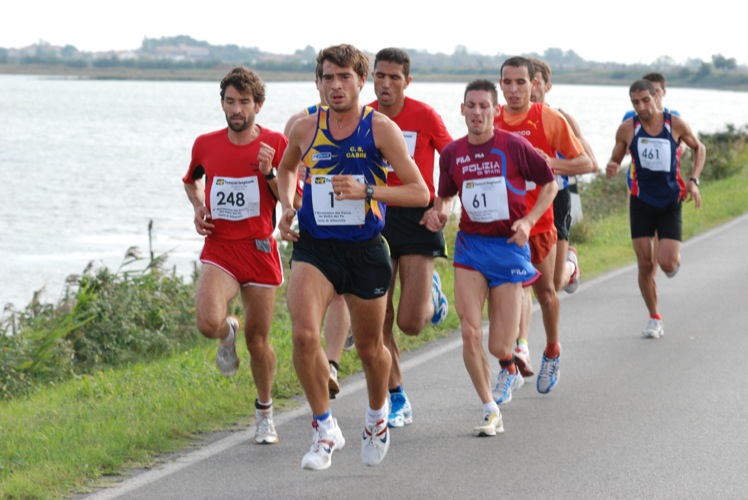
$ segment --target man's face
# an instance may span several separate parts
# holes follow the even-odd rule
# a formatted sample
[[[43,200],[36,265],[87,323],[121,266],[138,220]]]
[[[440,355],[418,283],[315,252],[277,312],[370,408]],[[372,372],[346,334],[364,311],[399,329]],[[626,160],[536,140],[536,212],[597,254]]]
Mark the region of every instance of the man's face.
[[[222,108],[225,114],[228,126],[235,132],[242,132],[250,128],[254,125],[255,117],[262,107],[262,103],[255,103],[251,93],[243,94],[238,91],[233,85],[229,85],[225,90],[222,102]]]
[[[531,101],[534,103],[544,103],[546,94],[551,88],[551,83],[544,81],[542,74],[539,70],[535,74],[536,83],[533,87],[531,93]]]
[[[639,91],[630,93],[630,97],[634,110],[641,120],[646,121],[651,120],[658,110],[656,97],[647,90]]]
[[[662,100],[666,93],[665,90],[660,82],[651,82],[655,89],[655,93],[654,97],[657,105],[657,109],[661,111],[665,109],[663,105]]]
[[[496,115],[496,105],[492,100],[491,92],[483,90],[471,90],[466,93],[465,97],[465,101],[461,106],[461,113],[464,117],[469,133],[473,135],[483,135],[493,130],[494,126],[494,119]]]
[[[323,61],[322,86],[327,103],[332,110],[342,113],[358,106],[358,98],[361,90],[365,82],[365,76],[363,79],[357,75],[351,66],[341,67],[334,64],[328,61]]]
[[[529,110],[531,103],[531,96],[535,80],[529,76],[527,67],[523,66],[517,67],[509,66],[505,66],[502,72],[502,77],[500,83],[500,87],[506,102],[506,106],[510,112],[520,113]]]
[[[380,106],[386,107],[403,104],[405,97],[404,92],[413,78],[409,76],[406,78],[401,64],[395,62],[382,60],[378,62],[372,74],[374,81],[374,90]]]

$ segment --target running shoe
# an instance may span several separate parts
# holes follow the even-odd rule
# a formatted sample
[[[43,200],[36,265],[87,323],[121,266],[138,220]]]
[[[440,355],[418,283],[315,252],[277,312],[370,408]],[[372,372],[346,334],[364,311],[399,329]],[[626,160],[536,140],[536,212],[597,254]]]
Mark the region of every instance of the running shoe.
[[[337,370],[331,362],[328,367],[330,367],[328,383],[329,393],[329,399],[335,399],[337,394],[340,392],[340,387],[338,379]]]
[[[535,372],[531,365],[531,359],[528,348],[526,344],[517,344],[513,352],[514,361],[521,375],[526,378],[534,376]]]
[[[390,393],[390,405],[391,411],[388,417],[388,426],[391,428],[400,428],[407,424],[411,424],[413,420],[412,413],[412,408],[407,396],[404,392]]]
[[[511,374],[505,367],[499,371],[497,383],[493,391],[493,395],[496,403],[500,405],[508,403],[512,400],[512,392],[520,388],[525,383],[521,373]]]
[[[577,289],[581,280],[581,270],[579,266],[577,253],[575,248],[570,246],[567,253],[567,260],[573,263],[575,269],[570,278],[568,283],[564,286],[564,290],[569,294],[574,293]]]
[[[435,270],[433,274],[432,283],[432,300],[434,312],[431,322],[434,325],[439,325],[446,319],[448,312],[448,300],[445,294],[443,293],[441,281],[439,273]]]
[[[335,418],[333,421],[333,427],[325,432],[314,419],[312,424],[314,429],[313,442],[309,452],[306,453],[302,459],[301,465],[301,469],[322,470],[329,468],[331,464],[331,457],[334,451],[342,450],[345,445],[345,440]]]
[[[556,385],[560,377],[560,358],[561,354],[559,350],[559,356],[555,358],[549,358],[543,353],[541,366],[536,385],[537,390],[539,393],[546,394],[550,392]]]
[[[669,272],[665,272],[665,275],[669,278],[673,278],[678,272],[680,267],[680,263],[678,263],[673,271]]]
[[[230,329],[234,339],[230,345],[224,345],[219,339],[219,345],[217,353],[216,362],[217,366],[224,377],[232,377],[237,371],[239,364],[239,359],[236,350],[236,341],[237,333],[239,330],[239,319],[233,316],[229,316],[226,320]]]
[[[256,409],[255,413],[256,421],[256,432],[254,440],[256,444],[277,444],[279,440],[277,433],[274,427],[273,418],[273,412],[272,408],[265,409],[267,410]]]
[[[355,347],[355,343],[352,332],[349,332],[348,336],[346,338],[344,345],[344,351],[350,351]]]
[[[658,339],[664,336],[664,329],[663,322],[660,320],[652,318],[649,318],[646,326],[642,333],[642,338],[649,339]]]
[[[379,464],[384,458],[387,453],[390,443],[389,427],[384,419],[372,424],[367,422],[363,434],[363,438],[361,451],[363,463],[368,466],[374,466]]]
[[[498,433],[504,433],[503,420],[500,413],[496,413],[486,414],[479,425],[474,428],[473,435],[477,437],[487,437],[494,436]]]

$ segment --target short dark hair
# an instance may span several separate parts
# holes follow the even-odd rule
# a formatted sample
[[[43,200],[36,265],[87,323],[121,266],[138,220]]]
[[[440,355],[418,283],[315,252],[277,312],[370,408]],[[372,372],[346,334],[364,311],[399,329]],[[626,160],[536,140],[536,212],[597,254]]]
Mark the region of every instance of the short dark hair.
[[[466,98],[467,93],[471,91],[487,91],[491,95],[492,103],[495,105],[498,101],[498,92],[496,84],[486,79],[477,79],[468,83],[465,90],[463,98],[463,103]]]
[[[349,44],[340,44],[342,45],[331,46],[321,50],[318,54],[316,61],[319,68],[319,75],[322,76],[322,66],[325,60],[340,67],[345,67],[350,66],[360,78],[365,79],[369,71],[369,59],[363,52]]]
[[[546,83],[550,83],[551,77],[552,72],[550,66],[545,62],[536,58],[530,57],[528,58],[535,68],[535,72],[530,76],[534,77],[536,72],[540,72],[545,84]]]
[[[664,91],[666,87],[666,80],[665,76],[661,73],[657,72],[651,72],[644,75],[641,79],[647,80],[653,83],[660,83]]]
[[[389,47],[380,50],[376,55],[374,64],[375,70],[378,63],[381,61],[393,62],[401,65],[404,74],[406,78],[409,76],[410,68],[410,58],[406,51],[399,48]]]
[[[635,93],[636,92],[647,91],[653,96],[656,94],[655,89],[651,81],[644,79],[639,79],[634,82],[630,87],[629,94]]]
[[[500,78],[503,78],[503,71],[504,67],[509,66],[518,68],[523,66],[527,68],[530,80],[534,79],[536,70],[532,62],[528,58],[520,56],[514,56],[504,61],[501,67],[500,72]]]
[[[222,80],[220,84],[220,92],[221,100],[223,101],[227,86],[233,86],[241,95],[251,94],[255,103],[263,103],[266,95],[266,86],[259,74],[245,67],[236,67],[229,72]]]

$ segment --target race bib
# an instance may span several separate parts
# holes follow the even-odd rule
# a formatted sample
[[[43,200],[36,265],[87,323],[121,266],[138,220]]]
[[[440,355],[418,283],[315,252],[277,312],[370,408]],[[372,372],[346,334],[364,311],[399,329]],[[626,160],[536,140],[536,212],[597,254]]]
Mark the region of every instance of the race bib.
[[[240,178],[214,177],[210,195],[211,218],[215,220],[221,219],[237,221],[255,217],[260,215],[260,196],[257,176]]]
[[[332,185],[332,175],[314,175],[311,182],[312,194],[312,204],[316,225],[322,226],[364,225],[365,220],[365,200],[336,200]],[[362,174],[352,176],[360,183],[365,184],[365,178]]]
[[[639,163],[642,168],[658,172],[669,172],[671,168],[671,149],[669,140],[665,139],[640,137],[637,144]]]
[[[404,137],[407,145],[408,153],[413,159],[415,152],[417,137],[417,132],[411,131],[402,131]],[[387,163],[388,172],[395,172],[391,165]]]
[[[469,217],[473,222],[486,223],[509,219],[509,211],[506,181],[504,177],[491,177],[487,178],[463,181],[461,201]]]

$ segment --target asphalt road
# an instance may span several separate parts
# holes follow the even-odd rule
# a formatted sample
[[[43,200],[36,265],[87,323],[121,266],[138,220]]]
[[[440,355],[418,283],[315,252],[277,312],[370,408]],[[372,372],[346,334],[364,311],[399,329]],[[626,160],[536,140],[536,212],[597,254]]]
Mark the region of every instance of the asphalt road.
[[[634,265],[593,280],[583,281],[575,295],[561,294],[561,340],[563,347],[560,384],[547,396],[537,393],[533,377],[502,410],[506,432],[494,438],[475,438],[470,433],[482,415],[481,406],[463,364],[459,332],[403,357],[405,388],[414,407],[414,424],[391,432],[392,444],[384,461],[375,468],[361,464],[360,440],[367,400],[361,375],[343,380],[343,392],[331,404],[348,444],[333,456],[332,468],[319,472],[300,470],[300,460],[311,444],[311,417],[307,406],[275,416],[281,443],[275,447],[252,444],[253,429],[214,436],[208,446],[181,454],[154,469],[137,474],[86,497],[92,499],[398,498],[556,498],[569,499],[748,498],[748,287],[748,217],[743,217],[684,244],[680,273],[672,280],[658,272],[658,288],[666,335],[658,341],[639,338],[648,316],[639,293]],[[533,364],[537,371],[545,338],[538,310],[534,311],[530,342]]]

